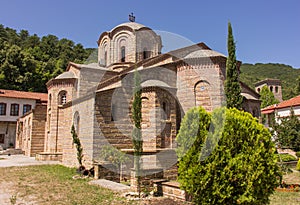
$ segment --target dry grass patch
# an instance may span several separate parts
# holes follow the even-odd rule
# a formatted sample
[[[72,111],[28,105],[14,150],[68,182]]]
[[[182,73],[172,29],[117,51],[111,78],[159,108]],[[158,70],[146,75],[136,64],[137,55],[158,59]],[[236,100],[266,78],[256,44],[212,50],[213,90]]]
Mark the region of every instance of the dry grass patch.
[[[97,204],[133,204],[109,190],[95,186],[88,185],[87,182],[91,179],[79,179],[75,180],[71,178],[76,174],[75,169],[67,168],[60,165],[44,165],[42,166],[14,167],[10,168],[0,168],[0,184],[2,187],[6,184],[13,185],[13,190],[12,197],[16,196],[17,200],[29,202],[36,204],[50,205],[65,204],[63,205],[72,204],[80,204],[84,205]]]
[[[283,175],[283,181],[288,184],[300,184],[300,172],[295,170],[293,170],[293,172]]]
[[[271,199],[271,205],[299,205],[300,203],[300,192],[274,192],[276,193],[272,195],[270,199]]]
[[[12,202],[16,201],[16,204],[61,205],[77,205],[75,204],[86,205],[96,204],[103,205],[118,205],[139,204],[158,205],[162,204],[175,205],[183,204],[183,202],[175,201],[164,198],[154,198],[149,201],[137,202],[129,201],[117,194],[109,190],[97,186],[93,186],[88,184],[89,179],[79,179],[75,180],[71,178],[76,174],[75,169],[69,168],[59,165],[44,165],[40,166],[15,167],[7,168],[0,168],[0,192],[6,194],[7,198],[7,204],[13,204]],[[300,192],[276,192],[270,197],[271,205],[293,205],[300,204]],[[284,176],[286,181],[295,183],[300,182],[300,172],[295,172]]]

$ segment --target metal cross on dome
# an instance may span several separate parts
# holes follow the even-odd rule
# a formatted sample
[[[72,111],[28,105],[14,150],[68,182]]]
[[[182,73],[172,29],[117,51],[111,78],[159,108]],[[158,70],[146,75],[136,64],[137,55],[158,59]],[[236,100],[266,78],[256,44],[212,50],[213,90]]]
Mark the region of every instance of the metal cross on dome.
[[[129,21],[131,22],[135,22],[135,17],[132,12],[130,15],[129,13]]]

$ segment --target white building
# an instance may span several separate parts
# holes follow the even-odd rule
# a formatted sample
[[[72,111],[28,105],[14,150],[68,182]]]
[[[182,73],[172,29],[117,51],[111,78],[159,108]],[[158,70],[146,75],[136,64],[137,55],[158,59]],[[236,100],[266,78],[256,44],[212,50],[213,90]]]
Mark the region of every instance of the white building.
[[[266,124],[268,127],[271,123],[272,118],[275,117],[275,119],[278,123],[280,121],[280,117],[281,118],[287,117],[291,115],[291,108],[293,108],[294,112],[294,113],[296,116],[300,116],[300,95],[285,101],[280,102],[282,103],[272,105],[265,108],[261,110],[261,113],[267,115],[267,120]]]
[[[21,91],[9,90],[0,89],[0,146],[5,149],[9,147],[14,147],[16,138],[16,123],[18,118],[26,113],[32,109],[34,109],[37,104],[47,104],[47,94],[43,93],[25,92]]]

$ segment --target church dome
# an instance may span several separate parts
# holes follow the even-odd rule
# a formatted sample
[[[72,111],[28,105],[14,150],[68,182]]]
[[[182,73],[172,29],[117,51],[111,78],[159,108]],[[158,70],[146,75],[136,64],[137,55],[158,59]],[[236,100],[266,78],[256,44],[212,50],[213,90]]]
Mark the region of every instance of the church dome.
[[[137,62],[153,57],[157,55],[161,52],[162,45],[160,36],[156,34],[153,30],[139,23],[133,22],[127,22],[118,25],[111,30],[102,33],[99,38],[98,43],[98,63],[103,67],[107,67],[112,70],[117,69],[121,70],[132,65]]]
[[[132,29],[133,30],[138,30],[142,28],[149,28],[141,24],[134,22],[125,22],[127,23],[123,23],[119,25],[118,25],[111,30],[111,32],[112,32],[117,29],[120,28],[124,27],[128,27]]]

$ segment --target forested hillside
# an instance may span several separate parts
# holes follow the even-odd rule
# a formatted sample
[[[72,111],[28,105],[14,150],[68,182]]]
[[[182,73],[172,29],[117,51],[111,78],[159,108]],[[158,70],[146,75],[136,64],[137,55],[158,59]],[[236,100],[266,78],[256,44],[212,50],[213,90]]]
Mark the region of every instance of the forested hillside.
[[[45,85],[48,80],[64,72],[69,61],[80,63],[84,63],[95,49],[84,48],[81,44],[75,44],[72,40],[64,39],[58,39],[58,37],[51,35],[40,37],[35,34],[31,36],[27,30],[18,31],[4,26],[0,24],[0,88],[5,89],[9,89],[40,92],[48,92]],[[241,71],[240,80],[244,82],[254,89],[254,83],[267,78],[273,78],[280,79],[282,83],[283,93],[283,98],[286,99],[299,95],[300,73],[300,69],[295,69],[290,66],[281,64],[258,64],[242,64]]]
[[[264,64],[258,63],[254,65],[252,64],[242,64],[241,69],[240,80],[244,82],[251,87],[254,88],[254,84],[259,81],[267,78],[280,79],[282,84],[283,94],[283,99],[285,100],[300,94],[298,90],[299,81],[298,77],[300,76],[300,69],[295,69],[292,67],[287,65],[281,64],[272,64],[274,63]]]
[[[76,44],[72,41],[64,38],[60,39],[53,35],[44,36],[40,38],[36,34],[30,35],[28,31],[22,30],[19,32],[13,29],[4,26],[0,24],[0,88],[5,89],[9,89],[40,92],[48,92],[45,85],[47,81],[63,72],[66,68],[69,61],[72,61],[78,63],[83,63],[89,56],[94,49],[86,49],[80,44]]]

